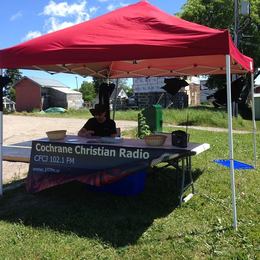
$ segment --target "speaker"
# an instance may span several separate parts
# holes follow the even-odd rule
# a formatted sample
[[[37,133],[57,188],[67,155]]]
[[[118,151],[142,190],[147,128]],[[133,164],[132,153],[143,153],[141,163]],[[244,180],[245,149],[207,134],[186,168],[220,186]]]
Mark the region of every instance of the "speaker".
[[[172,145],[175,146],[185,148],[187,147],[189,140],[189,134],[188,134],[185,132],[181,130],[176,130],[178,131],[173,131],[171,135],[172,135]]]

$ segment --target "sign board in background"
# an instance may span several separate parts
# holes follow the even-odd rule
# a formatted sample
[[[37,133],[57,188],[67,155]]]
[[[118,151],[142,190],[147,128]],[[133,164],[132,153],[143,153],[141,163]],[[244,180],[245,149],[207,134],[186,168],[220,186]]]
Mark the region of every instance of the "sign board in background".
[[[144,93],[157,92],[161,93],[166,91],[165,90],[160,88],[163,87],[165,85],[164,80],[166,78],[162,77],[151,77],[147,78],[143,77],[144,78],[134,78],[133,81],[133,89],[134,93]]]

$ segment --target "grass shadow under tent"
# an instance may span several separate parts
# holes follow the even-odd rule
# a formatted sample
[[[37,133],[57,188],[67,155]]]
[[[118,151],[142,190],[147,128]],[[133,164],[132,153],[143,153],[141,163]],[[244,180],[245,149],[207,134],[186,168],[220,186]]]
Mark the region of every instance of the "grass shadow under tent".
[[[0,220],[6,221],[12,223],[22,223],[28,226],[52,229],[64,233],[73,233],[80,237],[96,238],[115,247],[125,246],[129,244],[135,244],[141,235],[151,226],[155,219],[167,216],[177,207],[179,202],[178,195],[178,187],[176,187],[176,172],[172,169],[155,170],[159,174],[154,174],[154,171],[149,172],[144,192],[139,195],[131,197],[117,196],[111,194],[103,193],[89,192],[84,185],[76,182],[52,188],[36,194],[30,194],[26,192],[24,186],[6,192],[0,201]],[[194,170],[194,178],[196,179],[202,172]]]

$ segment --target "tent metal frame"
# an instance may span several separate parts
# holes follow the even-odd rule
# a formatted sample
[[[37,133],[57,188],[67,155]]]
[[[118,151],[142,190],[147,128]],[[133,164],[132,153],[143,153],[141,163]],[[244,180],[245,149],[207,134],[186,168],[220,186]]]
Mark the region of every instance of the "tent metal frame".
[[[229,148],[230,170],[231,185],[232,195],[233,220],[233,226],[236,231],[238,226],[237,223],[236,197],[235,183],[234,162],[233,134],[232,121],[232,111],[231,88],[231,72],[230,55],[226,55],[226,73],[227,91],[228,125],[228,132]],[[255,116],[254,93],[254,80],[253,73],[251,73],[251,84],[252,106],[253,132],[254,156],[254,166],[256,169],[256,127]],[[3,135],[3,111],[0,111],[0,196],[3,195],[3,162],[2,157]],[[3,69],[1,69],[0,74],[3,75]],[[116,86],[118,89],[118,80]],[[114,109],[113,118],[114,118],[115,113]],[[99,74],[101,76],[100,71]]]
[[[0,196],[4,195],[3,194],[3,111],[0,111]],[[3,76],[3,69],[0,69],[0,75]],[[1,87],[0,91],[3,92],[3,90]],[[2,99],[0,102],[3,102]],[[1,106],[2,108],[2,105]]]
[[[233,226],[236,231],[238,228],[237,219],[236,198],[235,180],[234,165],[234,157],[233,138],[232,117],[232,109],[231,88],[231,74],[230,55],[226,55],[226,71],[227,93],[227,97],[228,119],[228,133],[229,149],[230,171],[231,184],[232,196],[233,219]],[[256,168],[256,130],[255,114],[254,95],[254,80],[253,73],[251,73],[251,84],[252,106],[252,112],[253,130],[253,134],[254,156],[254,167]]]
[[[248,72],[253,72],[253,60],[239,52],[232,40],[228,30],[221,31],[196,24],[183,24],[179,18],[177,28],[175,18],[165,14],[145,1],[125,7],[113,12],[113,15],[105,15],[96,19],[102,26],[94,26],[87,24],[53,33],[47,37],[43,36],[17,46],[0,52],[1,56],[0,64],[2,69],[9,68],[31,69],[48,71],[52,74],[60,72],[99,77],[105,79],[163,76],[167,77],[179,76],[217,74],[226,75],[227,87],[228,121],[229,157],[231,162],[230,173],[231,181],[234,228],[237,229],[237,220],[235,186],[233,141],[232,116],[231,89],[231,74],[244,74]],[[150,26],[158,33],[141,35],[148,26],[133,26],[133,18],[137,20],[132,9],[139,10],[142,15],[144,11],[151,10],[151,14],[155,13],[156,17],[160,23]],[[3,132],[3,111],[0,111],[0,187],[0,195],[3,195],[2,156]],[[111,33],[104,34],[104,24],[113,24],[113,29],[123,33],[122,40],[111,41]],[[120,23],[110,22],[115,20],[115,16],[129,18],[123,22],[131,26],[131,33],[121,29]],[[253,124],[254,160],[256,166],[256,137],[255,112],[253,111]],[[84,37],[96,34],[97,39],[91,45],[86,45]],[[253,80],[251,80],[252,104],[252,110],[254,110],[254,99]],[[175,32],[181,41],[167,41],[173,37]],[[174,31],[165,31],[165,25],[174,27]],[[67,41],[68,33],[70,37],[77,35],[74,41]],[[59,43],[54,49],[54,43],[57,38]],[[150,15],[146,17],[150,21],[154,17]],[[160,42],[156,39],[154,35],[160,37]],[[170,22],[163,23],[164,19]],[[135,37],[139,34],[143,37]],[[117,48],[120,43],[121,49]],[[185,27],[184,31],[179,29]],[[188,28],[190,33],[186,34]],[[158,25],[163,28],[161,31]],[[71,59],[71,55],[76,56]],[[201,51],[197,52],[199,47]]]

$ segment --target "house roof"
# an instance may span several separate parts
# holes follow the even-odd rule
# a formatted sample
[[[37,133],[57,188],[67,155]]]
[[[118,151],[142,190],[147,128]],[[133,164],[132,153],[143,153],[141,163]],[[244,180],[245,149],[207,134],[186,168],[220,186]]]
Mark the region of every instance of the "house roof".
[[[69,88],[69,87],[57,80],[45,78],[32,77],[30,76],[31,77],[26,76],[25,78],[27,78],[35,82],[41,86],[42,87],[52,87],[65,88]]]
[[[51,88],[67,94],[78,94],[82,95],[80,92],[72,90],[72,89],[65,87],[67,88],[55,87],[51,87]]]
[[[260,74],[255,80],[255,85],[260,86]]]
[[[16,82],[13,86],[14,88],[18,84],[25,79],[29,79],[29,80],[34,82],[39,85],[39,86],[44,88],[47,87],[52,88],[67,89],[71,89],[66,85],[57,80],[44,78],[32,77],[33,76],[27,77],[29,76],[24,76],[23,78]]]
[[[7,97],[3,97],[3,102],[5,103],[14,104],[16,103]]]
[[[122,87],[118,87],[117,92],[117,98],[128,98],[127,94],[126,93]],[[115,88],[112,93],[110,97],[112,99],[114,99],[116,94],[116,88]]]

